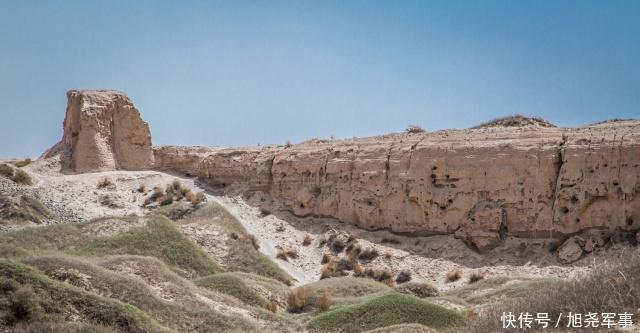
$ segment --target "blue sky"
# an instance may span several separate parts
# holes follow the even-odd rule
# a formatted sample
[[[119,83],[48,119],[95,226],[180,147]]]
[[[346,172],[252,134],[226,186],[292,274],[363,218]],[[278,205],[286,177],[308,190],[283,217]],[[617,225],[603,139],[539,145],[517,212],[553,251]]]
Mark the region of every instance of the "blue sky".
[[[429,130],[468,127],[495,117],[518,113],[540,116],[562,126],[574,126],[611,118],[640,118],[640,1],[223,1],[0,1],[0,157],[36,156],[61,138],[67,90],[77,88],[112,88],[127,92],[151,126],[154,144],[230,146],[296,142],[309,138],[366,136],[401,131],[409,124],[418,124]]]

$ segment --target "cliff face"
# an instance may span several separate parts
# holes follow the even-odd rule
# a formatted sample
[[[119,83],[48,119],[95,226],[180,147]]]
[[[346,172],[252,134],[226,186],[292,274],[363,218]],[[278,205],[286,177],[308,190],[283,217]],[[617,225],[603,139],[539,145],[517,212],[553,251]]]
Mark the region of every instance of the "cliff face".
[[[278,146],[255,148],[222,149],[163,147],[155,149],[157,168],[189,172],[218,188],[242,184],[247,192],[263,192],[280,202],[282,206],[299,216],[314,215],[331,217],[369,229],[381,229],[418,234],[453,234],[482,250],[490,249],[506,234],[524,237],[559,237],[592,228],[611,230],[634,230],[640,227],[640,121],[623,121],[569,129],[535,127],[505,128],[501,127],[413,134],[401,134],[352,140],[312,141],[290,147]]]
[[[63,147],[69,154],[66,162],[73,171],[80,172],[90,172],[120,169],[144,169],[153,167],[153,154],[149,126],[141,119],[140,114],[128,97],[124,93],[107,90],[84,90],[80,91],[72,90],[67,93],[68,102],[64,124],[64,132],[62,142]]]

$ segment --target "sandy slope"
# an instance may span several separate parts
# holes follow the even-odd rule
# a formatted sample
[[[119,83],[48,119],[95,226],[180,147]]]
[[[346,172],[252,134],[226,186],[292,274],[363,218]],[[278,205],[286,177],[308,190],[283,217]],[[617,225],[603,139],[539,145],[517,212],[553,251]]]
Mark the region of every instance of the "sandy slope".
[[[481,256],[451,236],[409,237],[392,234],[386,231],[369,232],[334,220],[322,218],[296,218],[273,207],[274,214],[265,215],[249,203],[262,198],[224,197],[207,192],[207,198],[224,206],[242,223],[249,232],[259,239],[261,252],[272,258],[301,284],[319,280],[322,253],[329,252],[327,248],[318,246],[320,239],[329,232],[342,231],[356,237],[363,248],[377,248],[382,255],[367,265],[374,267],[387,267],[396,272],[407,270],[412,272],[414,280],[428,281],[444,290],[467,284],[465,279],[452,283],[446,283],[443,278],[447,272],[456,269],[462,270],[464,278],[469,272],[480,270],[491,276],[536,277],[553,277],[570,278],[588,271],[592,258],[584,259],[574,266],[559,266],[543,241],[508,239],[505,244],[488,254]],[[208,189],[192,179],[155,171],[117,171],[71,175],[65,175],[55,171],[55,163],[39,160],[26,168],[34,176],[35,184],[31,187],[21,190],[31,193],[40,198],[46,206],[60,215],[62,223],[73,223],[106,216],[141,215],[145,212],[141,205],[146,195],[138,192],[138,188],[142,183],[149,189],[155,186],[164,186],[178,178],[183,185],[198,191]],[[286,261],[275,259],[278,248],[296,248],[299,252],[299,258]],[[115,183],[114,187],[99,189],[96,185],[105,178],[109,178]],[[101,203],[104,196],[111,196],[117,203],[117,207],[108,207]],[[301,243],[307,233],[314,239],[311,245],[304,247]]]

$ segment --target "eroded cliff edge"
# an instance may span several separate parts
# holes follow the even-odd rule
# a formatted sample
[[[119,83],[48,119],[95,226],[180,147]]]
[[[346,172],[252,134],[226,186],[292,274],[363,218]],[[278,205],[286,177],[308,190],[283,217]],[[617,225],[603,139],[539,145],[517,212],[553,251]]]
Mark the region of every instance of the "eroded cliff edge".
[[[640,121],[619,121],[578,128],[512,127],[498,127],[467,130],[450,130],[431,133],[403,134],[348,140],[313,140],[297,145],[217,149],[213,148],[159,147],[154,149],[156,168],[188,173],[217,188],[239,187],[248,194],[262,192],[277,201],[297,216],[312,215],[332,217],[368,229],[386,229],[396,232],[420,234],[455,234],[483,251],[490,248],[506,235],[535,238],[562,237],[588,229],[619,230],[634,230],[640,227]]]

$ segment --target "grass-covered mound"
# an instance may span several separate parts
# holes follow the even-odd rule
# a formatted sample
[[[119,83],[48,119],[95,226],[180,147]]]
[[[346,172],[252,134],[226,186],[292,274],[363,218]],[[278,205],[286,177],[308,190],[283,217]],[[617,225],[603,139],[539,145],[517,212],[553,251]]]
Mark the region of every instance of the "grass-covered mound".
[[[269,302],[256,292],[239,277],[231,273],[222,273],[220,274],[212,275],[194,280],[194,282],[197,286],[208,289],[224,293],[237,298],[247,304],[255,306],[266,307]]]
[[[72,253],[80,255],[115,255],[124,254],[148,256],[153,256],[162,260],[170,266],[176,267],[187,273],[187,276],[204,276],[220,272],[221,270],[215,262],[195,244],[187,238],[177,229],[172,221],[163,216],[153,216],[144,227],[137,227],[123,233],[108,237],[95,238],[85,244],[80,245]]]
[[[303,286],[308,289],[311,293],[321,295],[326,295],[333,298],[339,298],[358,297],[375,293],[386,291],[390,289],[387,285],[368,278],[352,277],[338,277],[334,278],[324,279]]]
[[[333,331],[340,330],[344,332],[359,332],[392,325],[407,323],[416,323],[435,328],[446,328],[460,325],[463,321],[463,314],[424,301],[416,297],[397,293],[391,293],[373,298],[360,303],[334,309],[316,316],[309,321],[308,325],[310,329]]]
[[[77,320],[91,324],[86,326],[102,325],[109,326],[114,330],[121,332],[168,332],[169,330],[158,323],[136,307],[118,301],[93,294],[65,283],[54,281],[33,268],[11,260],[0,259],[0,329],[24,326],[25,332],[34,332],[39,327],[57,327],[69,326],[64,324],[54,324],[66,321],[75,316]]]
[[[177,222],[183,224],[198,224],[202,225],[213,224],[231,237],[227,237],[226,244],[229,250],[228,254],[223,258],[217,258],[222,261],[228,271],[237,271],[257,274],[275,279],[285,283],[290,283],[291,277],[273,261],[258,250],[259,245],[253,236],[248,234],[246,230],[238,220],[223,207],[216,203],[210,203]]]
[[[240,302],[231,298],[198,291],[192,284],[176,275],[165,274],[152,276],[159,271],[149,271],[133,272],[134,265],[120,266],[128,274],[123,274],[100,267],[88,260],[74,257],[41,257],[30,259],[25,259],[25,263],[37,268],[50,277],[63,281],[83,289],[135,306],[167,326],[179,332],[191,331],[195,327],[199,327],[197,331],[216,332],[224,332],[237,328],[241,328],[246,331],[251,331],[257,329],[254,325],[236,313],[224,314],[212,308],[208,302],[219,302],[229,307],[244,308]],[[149,279],[145,281],[137,276],[131,276],[132,272],[143,274]],[[126,263],[127,257],[114,259],[116,263]],[[103,263],[113,263],[113,260],[104,260]],[[204,296],[212,301],[203,301]],[[158,265],[163,266],[162,262],[156,261]],[[133,257],[127,260],[132,263]]]

